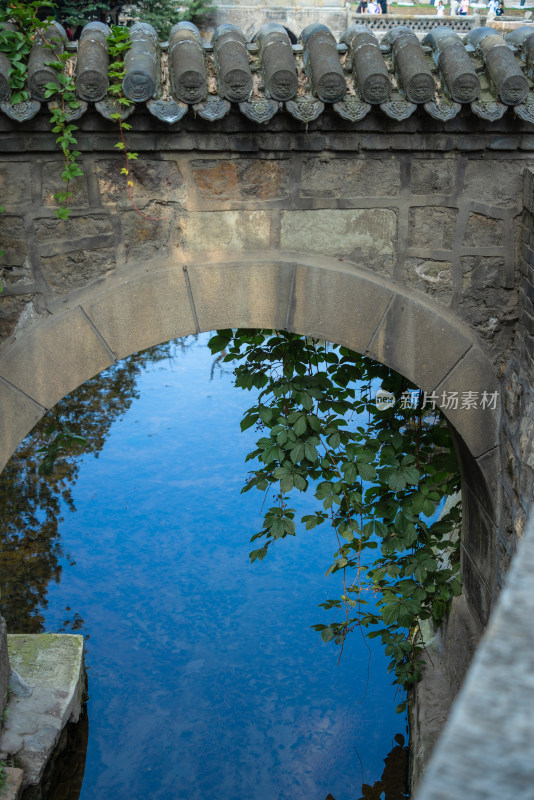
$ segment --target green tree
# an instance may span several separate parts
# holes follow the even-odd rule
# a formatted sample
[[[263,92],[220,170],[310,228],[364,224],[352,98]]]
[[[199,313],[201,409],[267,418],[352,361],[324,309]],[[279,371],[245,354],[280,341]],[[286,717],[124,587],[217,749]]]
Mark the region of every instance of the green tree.
[[[182,21],[189,21],[200,25],[215,7],[207,0],[185,0],[179,3],[172,0],[138,0],[134,6],[140,19],[152,25],[158,32],[161,38],[166,39],[173,25]]]
[[[348,634],[358,629],[367,637],[380,636],[397,683],[406,689],[421,677],[423,644],[418,623],[430,619],[437,623],[446,615],[452,597],[460,593],[458,540],[453,535],[458,525],[459,509],[453,509],[439,521],[429,522],[445,498],[459,489],[460,476],[448,428],[438,410],[425,406],[424,395],[395,371],[346,349],[284,331],[224,330],[209,340],[212,353],[225,353],[224,362],[235,362],[235,384],[242,389],[259,389],[258,401],[246,412],[241,424],[242,430],[255,425],[260,435],[256,449],[246,457],[256,462],[243,491],[255,488],[276,498],[276,504],[266,510],[262,529],[251,537],[259,546],[250,553],[251,561],[262,560],[276,541],[296,533],[295,511],[290,507],[291,492],[312,489],[319,506],[300,520],[307,530],[331,527],[335,545],[334,559],[325,573],[341,576],[341,596],[320,604],[338,615],[334,622],[315,624],[324,641],[334,641],[343,647]],[[389,407],[378,409],[374,397],[379,386],[398,400]],[[361,414],[366,414],[366,425],[360,423]]]

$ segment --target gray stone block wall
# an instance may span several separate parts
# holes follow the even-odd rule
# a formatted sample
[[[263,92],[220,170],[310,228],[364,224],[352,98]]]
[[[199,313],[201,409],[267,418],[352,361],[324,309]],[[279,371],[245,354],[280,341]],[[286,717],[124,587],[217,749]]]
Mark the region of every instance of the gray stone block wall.
[[[7,640],[7,632],[5,620],[0,615],[0,729],[2,725],[1,719],[7,702],[10,670]]]
[[[122,160],[92,153],[83,158],[86,175],[73,183],[73,215],[67,224],[53,219],[54,195],[60,185],[61,160],[58,156],[18,155],[0,163],[0,192],[8,198],[0,224],[0,233],[7,255],[0,273],[5,289],[1,302],[0,335],[3,339],[13,331],[28,302],[39,314],[47,303],[123,267],[130,261],[184,255],[189,251],[223,249],[236,252],[266,249],[321,253],[357,262],[357,266],[389,277],[450,310],[473,328],[495,363],[509,347],[518,309],[518,288],[514,258],[521,234],[521,190],[524,170],[534,164],[528,153],[514,153],[514,158],[504,158],[501,153],[430,152],[414,141],[414,153],[394,151],[384,140],[382,148],[349,154],[334,150],[286,152],[190,154],[173,151],[144,152],[133,168],[135,202],[147,217],[141,217],[131,205],[121,179]],[[5,191],[14,183],[14,193]]]
[[[503,460],[501,479],[502,487],[502,523],[498,546],[498,554],[501,576],[505,575],[519,541],[523,538],[526,521],[533,508],[534,482],[534,243],[534,172],[529,168],[525,173],[523,195],[523,208],[520,247],[517,260],[518,308],[518,322],[511,346],[501,362],[503,393],[503,415],[501,432]]]

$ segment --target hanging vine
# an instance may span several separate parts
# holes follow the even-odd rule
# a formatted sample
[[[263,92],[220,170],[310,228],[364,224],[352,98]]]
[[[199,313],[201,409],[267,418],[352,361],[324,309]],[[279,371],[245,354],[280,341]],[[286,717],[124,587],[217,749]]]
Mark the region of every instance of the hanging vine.
[[[235,386],[259,391],[258,400],[245,414],[241,424],[242,431],[254,425],[261,435],[247,459],[257,462],[242,491],[256,488],[277,500],[265,513],[262,529],[251,537],[262,546],[250,552],[251,561],[264,559],[275,542],[297,532],[295,512],[290,503],[291,492],[311,489],[319,506],[300,520],[305,529],[330,528],[334,538],[334,557],[325,574],[341,576],[341,594],[320,604],[339,617],[313,626],[325,642],[332,641],[343,647],[349,634],[358,629],[366,638],[380,637],[399,687],[406,690],[421,677],[423,644],[419,622],[432,619],[437,625],[448,611],[452,597],[461,593],[459,573],[458,507],[432,523],[443,499],[458,490],[460,477],[448,429],[435,405],[425,406],[425,396],[397,373],[347,349],[282,331],[224,330],[209,340],[212,353],[225,353],[224,361],[235,362]],[[373,397],[380,386],[398,399],[390,408],[378,409]],[[399,712],[405,709],[405,700],[398,705]]]
[[[12,90],[10,101],[12,105],[28,100],[30,96],[28,89],[28,62],[31,49],[38,35],[41,44],[50,50],[50,60],[47,65],[56,71],[56,80],[45,85],[45,98],[54,101],[49,104],[52,132],[57,134],[56,142],[65,158],[65,166],[60,176],[66,185],[64,190],[54,194],[54,199],[59,203],[55,213],[57,218],[66,220],[71,212],[68,203],[72,193],[69,189],[69,183],[74,178],[84,174],[77,160],[81,153],[74,148],[77,143],[75,136],[77,126],[69,120],[73,111],[80,106],[76,96],[73,74],[68,68],[70,57],[69,53],[56,53],[54,40],[48,41],[42,36],[52,25],[54,21],[51,16],[42,21],[39,17],[39,11],[44,8],[48,9],[55,5],[45,0],[35,0],[29,4],[19,0],[11,0],[6,10],[0,12],[0,51],[6,55],[10,64],[9,75],[9,83]]]
[[[123,120],[123,110],[133,105],[133,101],[125,96],[123,90],[123,81],[126,76],[124,58],[131,46],[128,29],[120,26],[113,26],[108,38],[110,61],[108,72],[110,83],[108,91],[117,105],[117,111],[110,115],[118,123],[120,134],[120,140],[114,146],[123,153],[125,158],[125,164],[120,173],[125,175],[128,195],[132,204],[137,211],[142,214],[134,202],[132,194],[133,183],[131,172],[130,162],[138,158],[138,154],[127,150],[124,132],[131,129],[131,125]]]

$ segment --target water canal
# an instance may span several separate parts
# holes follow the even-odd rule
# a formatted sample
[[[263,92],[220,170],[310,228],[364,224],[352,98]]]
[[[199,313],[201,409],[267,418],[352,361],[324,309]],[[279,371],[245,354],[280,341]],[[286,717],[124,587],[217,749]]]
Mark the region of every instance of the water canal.
[[[238,423],[252,396],[233,389],[231,373],[215,367],[205,336],[161,346],[126,360],[86,384],[59,405],[63,416],[80,424],[91,451],[68,461],[45,483],[34,472],[36,434],[23,444],[4,472],[0,498],[3,535],[0,551],[2,611],[12,632],[75,631],[85,635],[89,688],[89,733],[82,788],[55,794],[51,800],[130,800],[143,797],[166,800],[324,800],[329,793],[336,800],[398,800],[407,796],[403,787],[405,718],[395,713],[396,698],[381,646],[373,639],[367,646],[357,633],[350,637],[339,665],[336,645],[324,643],[310,625],[325,620],[317,605],[329,595],[325,571],[335,547],[328,533],[313,531],[280,542],[265,561],[249,564],[250,536],[262,526],[261,493],[239,494],[248,470],[244,460],[256,440],[253,428],[241,434]],[[306,496],[301,496],[296,512],[306,513]]]

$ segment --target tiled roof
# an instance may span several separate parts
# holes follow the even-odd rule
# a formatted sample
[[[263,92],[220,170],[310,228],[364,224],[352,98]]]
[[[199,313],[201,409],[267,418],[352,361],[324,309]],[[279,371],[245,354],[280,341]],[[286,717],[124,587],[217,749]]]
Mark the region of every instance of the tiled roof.
[[[430,117],[443,121],[453,119],[466,105],[474,115],[491,122],[512,111],[523,121],[534,123],[534,25],[523,25],[504,37],[489,27],[473,28],[463,39],[447,25],[434,27],[421,41],[409,26],[392,27],[380,42],[370,28],[363,24],[353,24],[338,43],[326,25],[312,24],[303,30],[297,44],[292,44],[286,30],[278,23],[265,23],[250,43],[236,26],[225,24],[216,29],[209,44],[203,42],[196,26],[185,21],[173,27],[168,42],[160,43],[155,30],[147,23],[137,23],[130,28],[131,47],[126,56],[123,92],[133,103],[123,114],[133,114],[137,105],[144,104],[153,116],[172,125],[191,112],[211,122],[223,118],[235,103],[251,122],[266,123],[276,114],[285,111],[304,124],[310,122],[330,108],[343,119],[354,122],[364,119],[374,106],[392,120],[408,119],[420,105]],[[108,92],[108,26],[94,21],[84,27],[78,45],[67,43],[65,32],[58,23],[42,35],[56,37],[54,47],[74,51],[67,67],[74,70],[80,107],[73,112],[73,119],[82,116],[92,103],[104,118],[118,110]],[[8,62],[0,53],[0,110],[10,118],[22,121],[33,118],[45,101],[44,86],[57,78],[49,63],[51,50],[41,41],[34,44],[28,66],[30,101],[12,106],[9,101]]]

